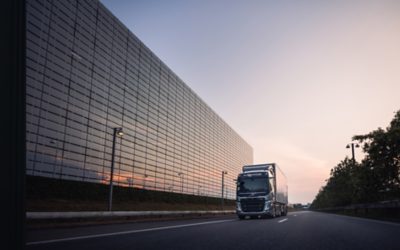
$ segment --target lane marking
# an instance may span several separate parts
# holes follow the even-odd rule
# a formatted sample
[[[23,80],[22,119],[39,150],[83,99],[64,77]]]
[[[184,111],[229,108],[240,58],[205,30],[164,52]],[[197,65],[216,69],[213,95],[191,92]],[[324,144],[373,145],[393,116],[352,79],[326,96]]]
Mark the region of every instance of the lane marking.
[[[277,222],[280,223],[284,222],[288,220],[288,218],[284,219],[281,220]]]
[[[212,224],[221,223],[225,222],[236,221],[236,219],[231,219],[233,220],[222,220],[212,221],[197,223],[188,224],[171,226],[160,227],[144,229],[133,230],[125,231],[110,233],[99,234],[93,235],[81,236],[65,238],[49,240],[37,241],[31,242],[27,242],[26,245],[37,245],[44,244],[61,242],[77,240],[95,238],[112,236],[119,235],[138,233],[142,232],[157,231],[162,230],[179,228],[196,226],[201,225]]]

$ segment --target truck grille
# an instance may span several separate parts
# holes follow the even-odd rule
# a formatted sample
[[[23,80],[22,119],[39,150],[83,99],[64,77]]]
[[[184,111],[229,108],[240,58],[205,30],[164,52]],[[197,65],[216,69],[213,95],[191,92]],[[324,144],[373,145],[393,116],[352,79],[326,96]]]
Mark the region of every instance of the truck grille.
[[[263,198],[249,198],[247,199],[242,199],[240,202],[242,211],[245,212],[260,212],[264,210],[265,199]]]

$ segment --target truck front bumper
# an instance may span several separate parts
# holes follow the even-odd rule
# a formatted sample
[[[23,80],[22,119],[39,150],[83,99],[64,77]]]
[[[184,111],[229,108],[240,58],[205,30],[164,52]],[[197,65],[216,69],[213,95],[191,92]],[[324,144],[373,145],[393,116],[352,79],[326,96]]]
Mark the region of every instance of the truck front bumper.
[[[254,212],[245,212],[237,210],[236,209],[236,214],[239,216],[271,216],[272,218],[273,214],[272,211],[266,210],[268,211]]]
[[[263,209],[260,211],[243,211],[241,207],[240,203],[238,203],[236,209],[236,214],[239,216],[274,216],[273,210],[271,204],[265,204]]]

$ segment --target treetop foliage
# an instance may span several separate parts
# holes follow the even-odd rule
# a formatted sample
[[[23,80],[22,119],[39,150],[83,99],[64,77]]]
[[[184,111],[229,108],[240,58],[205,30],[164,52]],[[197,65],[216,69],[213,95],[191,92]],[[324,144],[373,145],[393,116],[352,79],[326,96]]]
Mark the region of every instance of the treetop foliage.
[[[389,126],[385,129],[379,128],[365,135],[355,135],[352,139],[362,145],[362,151],[367,154],[364,159],[359,163],[347,157],[331,170],[330,177],[327,181],[326,185],[322,187],[311,205],[312,208],[322,208],[335,207],[361,203],[367,203],[388,200],[400,199],[400,109],[395,115]]]

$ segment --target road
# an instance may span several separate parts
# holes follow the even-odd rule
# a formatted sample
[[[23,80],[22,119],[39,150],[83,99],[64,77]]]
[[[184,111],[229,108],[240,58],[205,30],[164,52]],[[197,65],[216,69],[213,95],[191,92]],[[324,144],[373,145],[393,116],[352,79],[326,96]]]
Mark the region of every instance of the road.
[[[226,216],[209,219],[197,219],[170,221],[131,223],[71,228],[33,230],[27,231],[27,244],[26,249],[32,250],[37,249],[45,250],[52,249],[62,250],[67,249],[77,250],[82,249],[88,250],[92,249],[101,250],[106,249],[119,250],[158,249],[188,249],[192,250],[199,249],[236,249],[330,249],[377,249],[381,250],[400,249],[400,224],[353,217],[306,211],[289,213],[286,217],[270,219],[251,219],[239,221],[235,216]]]

